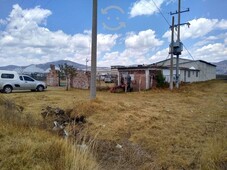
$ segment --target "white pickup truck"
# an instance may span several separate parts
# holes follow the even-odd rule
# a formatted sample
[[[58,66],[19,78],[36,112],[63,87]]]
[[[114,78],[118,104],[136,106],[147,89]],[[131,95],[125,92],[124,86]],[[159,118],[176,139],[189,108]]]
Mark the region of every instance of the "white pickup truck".
[[[0,70],[0,91],[6,93],[10,93],[14,90],[25,90],[38,91],[42,91],[47,88],[46,83],[41,81],[38,81],[27,75],[19,75],[17,72],[13,71],[4,70]]]

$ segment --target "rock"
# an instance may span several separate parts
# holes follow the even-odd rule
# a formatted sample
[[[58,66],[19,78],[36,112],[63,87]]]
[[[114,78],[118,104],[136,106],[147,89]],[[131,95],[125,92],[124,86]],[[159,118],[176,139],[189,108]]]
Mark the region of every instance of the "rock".
[[[121,149],[122,149],[122,145],[118,144],[117,143],[116,148]]]

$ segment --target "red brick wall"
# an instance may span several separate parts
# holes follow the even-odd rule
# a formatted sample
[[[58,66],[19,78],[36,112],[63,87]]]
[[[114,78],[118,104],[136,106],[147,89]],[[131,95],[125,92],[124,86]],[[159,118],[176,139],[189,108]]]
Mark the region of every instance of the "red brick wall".
[[[71,87],[75,88],[84,89],[89,89],[90,83],[90,73],[86,72],[88,73],[86,73],[82,71],[78,71],[76,76],[72,79],[71,83]]]

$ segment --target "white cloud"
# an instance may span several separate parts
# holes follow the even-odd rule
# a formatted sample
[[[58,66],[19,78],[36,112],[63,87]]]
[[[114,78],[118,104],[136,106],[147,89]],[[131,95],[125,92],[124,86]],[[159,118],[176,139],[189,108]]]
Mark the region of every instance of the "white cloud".
[[[113,34],[98,34],[98,38],[97,36],[98,42],[98,50],[101,51],[110,51],[112,48],[116,43],[117,37],[118,39],[119,35]]]
[[[84,64],[86,59],[90,57],[91,41],[91,31],[86,31],[73,35],[69,35],[60,30],[54,32],[44,27],[47,21],[47,17],[51,15],[51,11],[43,9],[39,7],[35,7],[34,9],[27,9],[23,10],[19,5],[14,5],[12,10],[7,20],[8,24],[6,25],[6,29],[0,33],[0,47],[1,45],[0,53],[1,65],[15,64],[20,65],[24,65],[41,63],[56,60],[63,59],[67,59]],[[98,34],[98,54],[111,50],[116,43],[119,36],[116,34]]]
[[[101,61],[99,63],[100,66],[107,66],[120,65],[124,65],[129,66],[127,65],[142,64],[149,64],[149,60],[147,60],[146,55],[143,53],[139,52],[135,53],[135,52],[129,49],[126,49],[122,52],[117,51],[106,53],[105,54]]]
[[[157,6],[159,8],[160,8],[162,4],[165,0],[155,0],[155,5],[154,3],[152,0],[138,0],[140,1],[136,1],[132,6],[130,13],[130,17],[134,17],[142,15],[151,15],[157,12],[158,12]],[[156,3],[157,7],[155,6]]]
[[[196,49],[194,53],[192,54],[197,57],[196,58],[196,59],[200,59],[211,62],[216,62],[226,59],[227,53],[227,48],[226,44],[216,43],[212,44],[209,44],[200,48]]]
[[[217,42],[224,42],[225,44],[225,39],[227,39],[227,33],[222,33],[220,34],[213,35],[206,37],[202,37],[200,41],[196,42],[193,46],[193,47],[198,48],[199,48],[206,45],[211,44],[213,44]]]
[[[132,49],[139,51],[137,50],[143,51],[145,52],[156,48],[157,47],[162,45],[163,43],[164,42],[156,38],[155,31],[148,29],[149,30],[142,31],[137,34],[133,33],[129,33],[125,40],[126,49],[127,48],[134,50]]]
[[[150,52],[157,50],[163,43],[164,42],[156,38],[155,31],[148,29],[149,30],[141,31],[137,34],[133,32],[129,33],[127,33],[125,40],[125,48],[122,52],[118,52],[118,51],[106,53],[102,59],[103,60],[98,63],[101,65],[109,66],[112,65],[122,65],[143,64],[149,64],[149,60],[147,58]]]
[[[134,17],[144,15],[152,15],[159,12],[160,7],[161,9],[162,4],[166,3],[166,5],[168,5],[172,3],[174,3],[177,1],[175,0],[137,0],[137,1],[133,3],[129,13],[130,15],[130,17]]]
[[[0,25],[6,25],[7,23],[7,21],[2,19],[0,19]]]
[[[227,29],[227,20],[222,19],[217,25],[216,27],[224,30]]]
[[[225,38],[224,41],[225,45],[227,45],[227,38]]]
[[[227,20],[222,20],[214,19],[200,18],[198,19],[194,19],[188,22],[191,24],[189,29],[188,26],[182,26],[181,29],[181,40],[183,40],[189,38],[197,38],[202,37],[206,35],[212,31],[218,29],[227,29]],[[165,38],[169,38],[170,40],[171,32],[171,31],[167,31],[163,36]]]
[[[167,58],[169,55],[169,48],[166,48],[157,52],[149,58],[149,60],[152,64],[153,63],[163,60],[167,59]]]
[[[25,30],[25,28],[29,29],[36,28],[38,24],[45,24],[46,20],[46,18],[52,14],[50,10],[42,9],[40,7],[36,7],[33,9],[26,9],[24,10],[17,4],[13,6],[13,9],[10,14],[8,19],[7,19],[9,23],[8,22],[7,29],[8,31],[17,29],[18,31]]]

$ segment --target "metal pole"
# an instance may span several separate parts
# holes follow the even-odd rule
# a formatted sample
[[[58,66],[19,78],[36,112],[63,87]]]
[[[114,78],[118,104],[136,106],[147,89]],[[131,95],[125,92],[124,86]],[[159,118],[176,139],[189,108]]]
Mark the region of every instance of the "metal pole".
[[[171,40],[171,57],[170,72],[170,90],[173,90],[173,50],[174,36],[174,16],[172,16],[172,25],[171,29],[172,33]]]
[[[91,75],[90,92],[90,98],[91,100],[96,98],[96,74],[97,58],[97,7],[98,5],[97,0],[93,0],[93,7],[92,24],[92,39],[91,56]]]
[[[181,8],[181,0],[178,0],[178,31],[177,38],[177,42],[180,43],[180,22]],[[176,63],[176,88],[179,88],[179,54],[177,54]]]

